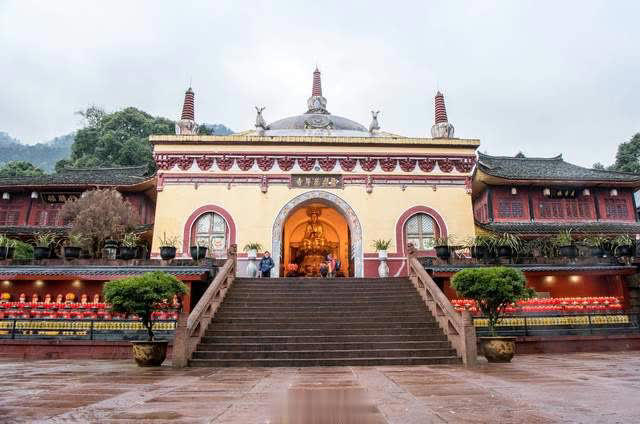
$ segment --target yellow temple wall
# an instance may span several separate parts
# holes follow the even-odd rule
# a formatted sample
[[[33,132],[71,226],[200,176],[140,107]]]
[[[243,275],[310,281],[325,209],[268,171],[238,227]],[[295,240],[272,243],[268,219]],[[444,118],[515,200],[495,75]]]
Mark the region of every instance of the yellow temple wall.
[[[168,184],[158,193],[152,251],[158,253],[162,234],[182,236],[186,222],[193,212],[204,205],[214,205],[224,209],[231,215],[236,227],[236,242],[240,250],[248,242],[258,242],[266,249],[271,250],[274,221],[283,206],[293,198],[310,190],[306,189],[290,189],[284,185],[270,185],[267,193],[262,193],[257,185],[237,185],[230,188],[222,184],[202,184],[196,189],[193,184],[177,185]],[[390,253],[397,252],[396,239],[396,224],[403,213],[415,206],[425,206],[434,209],[444,220],[448,234],[453,234],[458,239],[463,239],[474,235],[474,222],[472,212],[471,197],[462,185],[451,186],[439,185],[435,191],[430,187],[407,187],[403,190],[400,186],[374,186],[372,194],[366,193],[364,186],[347,185],[344,189],[331,189],[323,190],[334,194],[349,204],[356,214],[362,228],[362,246],[365,253],[374,253],[373,241],[377,239],[391,239]],[[277,259],[278,252],[273,252]]]

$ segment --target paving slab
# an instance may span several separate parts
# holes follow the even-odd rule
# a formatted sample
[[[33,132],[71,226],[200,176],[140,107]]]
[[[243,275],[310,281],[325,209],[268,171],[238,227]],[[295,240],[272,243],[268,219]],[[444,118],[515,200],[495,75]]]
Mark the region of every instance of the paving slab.
[[[0,359],[0,423],[243,423],[312,423],[412,424],[431,423],[628,423],[640,421],[640,352],[587,353],[517,356],[511,364],[481,364],[478,368],[468,369],[455,365],[419,366],[273,368],[189,368],[177,370],[167,366],[156,368],[140,368],[128,360],[56,360],[22,361]]]

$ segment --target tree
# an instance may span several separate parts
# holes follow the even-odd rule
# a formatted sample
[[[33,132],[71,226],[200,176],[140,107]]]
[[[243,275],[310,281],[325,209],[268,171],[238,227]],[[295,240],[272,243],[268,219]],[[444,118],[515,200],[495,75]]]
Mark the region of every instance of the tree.
[[[462,297],[475,300],[482,313],[488,318],[488,324],[493,336],[496,336],[495,327],[504,308],[510,304],[522,299],[533,297],[534,291],[525,287],[526,279],[521,271],[513,268],[505,267],[486,267],[462,270],[454,275],[452,281],[452,286]]]
[[[174,295],[181,295],[187,292],[187,286],[172,275],[158,271],[146,273],[140,276],[131,277],[120,280],[113,280],[106,283],[103,290],[105,301],[111,305],[111,311],[138,315],[142,320],[143,325],[147,329],[149,342],[154,340],[152,316],[153,310],[161,307],[166,303],[170,302]]]
[[[148,140],[150,134],[175,134],[175,123],[167,118],[154,117],[147,113],[132,107],[111,113],[106,113],[101,109],[93,106],[84,111],[78,113],[86,119],[86,126],[77,132],[71,152],[71,158],[67,161],[61,161],[55,166],[58,173],[65,167],[74,167],[78,168],[147,165],[150,174],[155,171],[155,163],[152,156],[152,147]]]
[[[605,168],[603,164],[599,162],[597,162],[593,164],[592,168],[598,170],[605,170]]]
[[[19,160],[6,163],[0,170],[0,177],[7,177],[30,176],[40,176],[45,174],[43,170],[35,166],[29,162]]]
[[[130,230],[139,223],[138,216],[129,202],[123,199],[121,194],[115,189],[99,189],[83,193],[80,199],[71,199],[64,204],[60,212],[61,219],[65,222],[71,222],[70,234],[83,237],[90,240],[91,248],[95,256],[104,245],[104,241],[110,238],[121,238],[125,232]]]
[[[622,143],[618,146],[615,163],[608,169],[612,170],[640,174],[640,133],[636,133],[628,142]]]

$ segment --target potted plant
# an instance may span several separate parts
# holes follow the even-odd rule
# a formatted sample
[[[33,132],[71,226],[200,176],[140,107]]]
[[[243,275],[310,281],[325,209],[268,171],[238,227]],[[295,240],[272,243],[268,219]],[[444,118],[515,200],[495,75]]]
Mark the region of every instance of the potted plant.
[[[34,258],[38,260],[43,259],[49,259],[52,255],[52,245],[57,241],[57,237],[54,233],[48,232],[42,233],[36,233],[35,240],[36,246],[34,249]]]
[[[434,240],[434,248],[436,252],[437,257],[443,260],[449,259],[451,255],[450,246],[452,242],[452,236],[447,236],[443,237],[436,237]]]
[[[629,235],[625,234],[621,234],[612,239],[611,242],[613,252],[616,257],[630,257],[634,255],[635,251],[634,240]]]
[[[496,241],[496,237],[490,234],[483,235],[485,234],[470,238],[467,244],[470,250],[472,257],[478,259],[486,259],[490,257],[493,250],[495,246]]]
[[[166,232],[163,232],[163,236],[160,239],[160,255],[163,260],[170,260],[175,258],[178,244],[179,244],[178,236],[171,236],[167,237]]]
[[[198,240],[200,241],[197,241],[195,246],[190,246],[190,253],[191,257],[195,260],[199,260],[204,258],[206,256],[208,248],[205,246],[203,240]]]
[[[555,256],[555,244],[553,240],[549,237],[539,237],[522,242],[521,247],[521,253],[529,257],[542,257],[549,258]]]
[[[82,248],[86,243],[86,239],[84,235],[77,233],[69,235],[66,244],[63,248],[63,256],[68,259],[75,259],[79,258]]]
[[[497,256],[503,258],[510,258],[515,255],[519,254],[522,244],[521,239],[517,236],[513,234],[509,233],[503,233],[497,238],[496,243],[497,247],[496,250]]]
[[[10,240],[6,235],[2,234],[0,234],[0,260],[5,259],[9,259],[9,246]]]
[[[606,251],[610,244],[608,238],[602,235],[593,235],[582,238],[582,243],[586,246],[590,248],[590,252],[591,256],[596,257],[606,257]]]
[[[140,241],[140,237],[135,233],[129,232],[124,235],[122,242],[122,246],[120,249],[120,258],[124,260],[130,260],[136,257],[137,251],[137,247]]]
[[[380,260],[387,259],[388,254],[387,250],[390,244],[391,244],[391,240],[385,240],[379,239],[373,241],[373,245],[376,250],[378,253],[378,257]]]
[[[113,313],[124,313],[138,316],[147,331],[148,337],[147,341],[132,341],[134,359],[139,366],[160,366],[166,357],[168,341],[159,341],[154,339],[152,316],[153,311],[168,300],[172,299],[176,295],[181,295],[187,292],[187,286],[172,275],[159,271],[155,271],[132,277],[107,282],[104,287],[103,292],[106,303],[110,304],[110,308]]]
[[[250,242],[252,243],[248,243],[244,246],[243,251],[246,252],[249,259],[255,259],[257,256],[258,251],[262,250],[262,247],[260,243],[254,242]]]
[[[573,258],[577,257],[578,251],[577,247],[573,244],[573,238],[571,234],[571,229],[560,231],[555,235],[553,239],[556,246],[557,246],[559,255],[564,257]]]
[[[531,289],[525,287],[526,281],[522,272],[518,269],[507,267],[487,267],[483,268],[472,268],[463,270],[453,275],[452,286],[461,297],[475,300],[478,306],[488,321],[488,326],[492,337],[479,337],[481,351],[489,362],[510,362],[515,353],[515,337],[501,337],[496,335],[496,328],[505,307],[520,300],[532,297],[534,293]]]
[[[299,265],[295,263],[290,263],[285,267],[286,273],[286,277],[297,277],[298,273]]]

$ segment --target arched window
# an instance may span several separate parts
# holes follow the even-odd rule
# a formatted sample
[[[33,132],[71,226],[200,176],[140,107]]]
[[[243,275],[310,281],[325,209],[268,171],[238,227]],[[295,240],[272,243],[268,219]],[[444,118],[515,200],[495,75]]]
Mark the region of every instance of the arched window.
[[[427,250],[432,249],[434,245],[434,241],[436,225],[433,219],[428,215],[424,213],[419,213],[414,215],[406,221],[405,230],[406,233],[407,243],[411,243],[419,250]]]
[[[192,238],[195,242],[208,248],[210,253],[219,252],[225,252],[227,245],[227,225],[224,219],[217,213],[210,212],[202,215],[195,221],[193,228]]]

